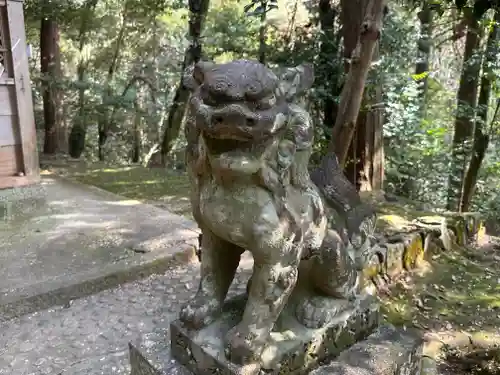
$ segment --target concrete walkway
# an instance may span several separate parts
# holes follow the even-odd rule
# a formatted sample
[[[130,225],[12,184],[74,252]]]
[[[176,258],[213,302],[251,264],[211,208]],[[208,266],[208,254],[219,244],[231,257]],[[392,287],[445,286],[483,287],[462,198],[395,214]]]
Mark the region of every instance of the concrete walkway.
[[[198,235],[196,224],[184,218],[153,206],[126,199],[99,189],[50,176],[41,180],[47,192],[47,206],[28,219],[2,224],[0,230],[0,321],[56,305],[64,305],[75,299],[154,273],[163,273],[171,261],[192,256]]]
[[[196,291],[199,279],[199,267],[196,262],[168,268],[163,275],[152,275],[147,278],[125,284],[113,289],[109,289],[90,296],[73,301],[65,307],[56,307],[26,315],[0,324],[0,375],[110,375],[130,373],[128,343],[139,340],[151,346],[150,353],[153,357],[157,352],[164,358],[164,352],[170,350],[169,323],[177,318],[181,307]],[[229,294],[233,296],[243,292],[252,269],[253,262],[249,254],[245,253]],[[190,375],[187,371],[169,357],[167,359],[168,375]]]

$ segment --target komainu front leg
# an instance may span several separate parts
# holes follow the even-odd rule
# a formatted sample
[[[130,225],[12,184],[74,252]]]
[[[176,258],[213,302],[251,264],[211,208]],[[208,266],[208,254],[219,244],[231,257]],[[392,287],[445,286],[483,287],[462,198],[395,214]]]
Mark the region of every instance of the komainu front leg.
[[[211,323],[220,315],[223,304],[239,263],[243,249],[219,238],[207,230],[203,230],[203,235],[201,238],[201,278],[198,290],[194,298],[191,300],[181,309],[180,318],[188,327],[195,329],[199,329]]]
[[[343,241],[336,231],[330,229],[326,235],[320,250],[320,254],[314,258],[309,277],[312,283],[313,290],[310,291],[309,297],[302,300],[297,306],[297,318],[306,326],[310,328],[319,328],[327,324],[336,316],[347,308],[348,308],[350,301],[354,299],[359,288],[359,274],[354,264],[354,261],[348,252]]]
[[[245,364],[259,361],[261,355],[266,346],[271,331],[295,286],[298,278],[298,268],[300,253],[299,247],[292,244],[286,250],[280,249],[270,249],[266,251],[267,259],[261,262],[259,255],[255,256],[254,272],[252,276],[248,299],[242,321],[226,335],[227,357],[233,362],[239,364]]]

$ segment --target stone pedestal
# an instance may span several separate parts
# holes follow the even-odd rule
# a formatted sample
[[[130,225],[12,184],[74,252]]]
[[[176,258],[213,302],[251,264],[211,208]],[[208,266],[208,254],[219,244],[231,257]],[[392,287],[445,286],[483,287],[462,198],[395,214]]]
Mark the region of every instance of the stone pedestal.
[[[225,306],[222,316],[214,323],[198,331],[187,330],[180,321],[176,321],[171,324],[171,346],[172,356],[196,375],[220,374],[225,375],[253,375],[270,374],[277,375],[286,374],[299,375],[306,374],[326,360],[333,359],[344,350],[371,334],[378,325],[379,319],[379,310],[378,305],[372,296],[365,296],[324,328],[318,329],[310,329],[304,326],[296,320],[294,312],[294,304],[290,302],[283,312],[271,336],[271,343],[262,356],[262,363],[243,366],[238,366],[228,361],[225,356],[223,340],[227,332],[240,321],[246,301],[243,295],[228,302]]]

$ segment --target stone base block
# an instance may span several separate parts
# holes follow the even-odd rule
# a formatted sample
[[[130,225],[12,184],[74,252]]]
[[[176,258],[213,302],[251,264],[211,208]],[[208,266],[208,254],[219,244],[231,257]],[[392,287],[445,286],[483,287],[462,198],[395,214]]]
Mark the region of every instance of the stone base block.
[[[46,205],[46,196],[47,194],[44,186],[38,183],[33,185],[0,190],[0,223],[3,221],[11,221],[24,218],[34,214]]]
[[[421,375],[421,362],[423,346],[423,341],[420,335],[415,331],[397,329],[389,325],[383,325],[365,340],[357,343],[340,354],[334,361],[327,365],[319,367],[310,373],[310,375]]]
[[[168,375],[160,366],[156,367],[147,359],[138,346],[129,343],[129,357],[131,369],[131,375]],[[168,355],[166,359],[168,361]]]
[[[304,326],[296,320],[294,312],[294,305],[290,304],[283,312],[271,336],[271,343],[262,356],[262,363],[238,366],[228,361],[225,356],[224,349],[224,338],[227,332],[241,320],[246,300],[245,296],[241,296],[229,301],[224,308],[222,317],[212,324],[198,331],[187,330],[180,321],[176,321],[171,324],[171,349],[173,357],[196,375],[220,374],[225,375],[262,375],[266,374],[279,375],[283,374],[300,375],[307,374],[314,368],[326,360],[334,358],[347,348],[371,334],[378,325],[379,319],[379,310],[377,302],[369,295],[363,297],[349,309],[325,327],[320,329],[310,329]]]

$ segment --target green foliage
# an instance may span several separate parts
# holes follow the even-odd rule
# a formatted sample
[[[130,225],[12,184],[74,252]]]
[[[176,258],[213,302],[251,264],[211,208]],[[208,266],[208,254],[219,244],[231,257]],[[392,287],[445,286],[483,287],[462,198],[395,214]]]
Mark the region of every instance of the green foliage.
[[[117,164],[130,164],[137,149],[140,153],[140,162],[145,162],[161,139],[163,121],[171,106],[180,78],[184,53],[188,45],[188,5],[186,1],[172,0],[53,0],[46,2],[26,0],[27,37],[34,53],[30,62],[37,127],[43,128],[42,98],[40,89],[42,78],[39,73],[39,38],[40,18],[45,17],[57,20],[60,30],[62,76],[50,84],[59,90],[64,124],[68,129],[77,124],[82,124],[87,133],[84,157],[95,162],[98,154],[98,129],[105,119],[109,127],[108,139],[102,147],[107,161]],[[448,40],[455,17],[444,0],[432,3],[437,19],[433,33],[438,36],[428,71],[415,75],[420,25],[415,9],[392,3],[384,24],[378,60],[374,62],[367,82],[366,97],[372,97],[376,87],[383,90],[382,103],[375,103],[384,111],[384,137],[386,169],[386,190],[431,203],[435,206],[444,206],[449,167],[450,146],[456,112],[465,110],[455,104],[461,69],[463,40],[453,41]],[[267,13],[266,62],[274,69],[308,62],[315,63],[316,83],[304,99],[316,126],[315,152],[322,153],[333,126],[325,119],[325,102],[337,103],[345,76],[338,14],[332,30],[322,31],[317,4],[299,2],[286,7],[275,0],[263,1],[213,0],[202,32],[203,58],[222,62],[237,58],[257,58],[259,51],[259,35],[262,13]],[[491,109],[488,127],[491,145],[480,172],[473,208],[497,214],[500,210],[500,125],[491,120]],[[493,77],[500,77],[500,62],[483,73]],[[492,108],[500,93],[499,80],[493,82]],[[184,141],[181,136],[173,150],[182,149]],[[425,80],[428,94],[422,98],[422,86]],[[493,26],[485,18],[485,32]],[[475,59],[483,59],[482,51],[477,51]],[[476,116],[472,110],[467,116]]]
[[[249,4],[245,5],[244,10],[245,14],[249,16],[259,15],[267,13],[272,10],[274,9],[278,9],[278,1],[276,0],[262,1],[264,0],[252,0]]]
[[[454,6],[459,13],[464,12],[469,12],[477,19],[481,19],[485,13],[492,9],[498,9],[500,4],[495,0],[433,0],[429,2],[434,12],[440,16],[446,13],[446,10]],[[411,0],[410,4],[418,6],[423,4],[426,0]]]
[[[238,58],[256,58],[258,51],[259,20],[255,17],[247,17],[244,10],[245,6],[241,2],[234,0],[228,1],[221,1],[220,5],[213,6],[210,10],[207,18],[204,42],[204,52],[207,59],[223,62]]]
[[[447,150],[444,144],[444,139],[450,117],[430,118],[429,114],[436,108],[441,112],[444,108],[440,100],[443,94],[442,90],[434,90],[432,75],[428,72],[418,75],[413,73],[417,56],[416,42],[419,35],[419,23],[402,8],[396,9],[387,17],[384,36],[381,43],[382,56],[391,56],[391,58],[382,58],[380,69],[385,89],[386,122],[384,126],[386,158],[387,188],[395,193],[419,200],[444,203],[444,189],[440,188],[446,184],[447,175]],[[429,91],[426,104],[421,96],[421,82],[425,77],[429,82]],[[424,106],[427,116],[422,118]],[[435,160],[444,161],[436,165]]]

